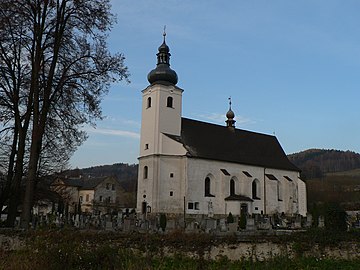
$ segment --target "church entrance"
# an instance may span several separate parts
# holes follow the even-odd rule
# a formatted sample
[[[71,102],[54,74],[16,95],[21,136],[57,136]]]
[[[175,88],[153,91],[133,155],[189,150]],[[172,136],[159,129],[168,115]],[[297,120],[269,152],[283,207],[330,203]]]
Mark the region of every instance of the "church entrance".
[[[147,211],[147,204],[144,200],[144,202],[142,202],[142,209],[141,213],[145,215]]]

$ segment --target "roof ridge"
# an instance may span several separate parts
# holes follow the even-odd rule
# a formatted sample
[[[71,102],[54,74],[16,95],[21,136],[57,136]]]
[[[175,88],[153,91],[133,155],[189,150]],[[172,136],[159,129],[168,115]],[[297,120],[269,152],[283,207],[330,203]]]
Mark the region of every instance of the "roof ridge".
[[[224,125],[222,125],[215,123],[210,123],[199,120],[192,119],[184,117],[181,117],[182,120],[197,122],[203,124],[207,125],[216,126],[221,128],[228,129],[228,127]],[[263,136],[273,137],[274,138],[278,138],[274,135],[270,134],[266,134],[254,131],[247,130],[243,129],[236,128],[233,130],[237,131],[237,130],[242,132],[246,132]]]

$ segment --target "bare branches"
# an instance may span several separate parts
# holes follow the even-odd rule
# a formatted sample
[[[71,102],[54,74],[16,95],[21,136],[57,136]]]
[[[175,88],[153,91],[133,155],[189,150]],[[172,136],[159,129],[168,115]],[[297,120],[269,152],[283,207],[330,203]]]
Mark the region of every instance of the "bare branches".
[[[15,172],[13,180],[19,185],[23,171],[27,169],[27,187],[25,199],[24,219],[28,220],[33,193],[35,177],[65,165],[70,156],[86,138],[86,134],[78,129],[85,123],[93,123],[97,119],[101,119],[101,100],[106,93],[111,82],[123,80],[128,81],[128,71],[122,54],[110,55],[106,42],[106,32],[111,28],[116,18],[109,12],[110,7],[109,0],[1,0],[0,8],[0,124],[14,135],[10,148],[16,162],[9,167],[8,173]],[[22,166],[26,160],[27,167]]]

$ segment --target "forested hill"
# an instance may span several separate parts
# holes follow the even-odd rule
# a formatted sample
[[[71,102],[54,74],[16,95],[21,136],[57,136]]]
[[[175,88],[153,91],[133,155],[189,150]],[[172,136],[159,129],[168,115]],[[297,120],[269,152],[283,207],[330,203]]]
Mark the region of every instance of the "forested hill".
[[[317,178],[321,177],[325,173],[331,173],[336,172],[347,171],[360,168],[360,154],[350,151],[331,150],[319,149],[311,149],[289,155],[288,156],[290,160],[293,163],[302,170],[302,177],[309,179],[310,178]]]

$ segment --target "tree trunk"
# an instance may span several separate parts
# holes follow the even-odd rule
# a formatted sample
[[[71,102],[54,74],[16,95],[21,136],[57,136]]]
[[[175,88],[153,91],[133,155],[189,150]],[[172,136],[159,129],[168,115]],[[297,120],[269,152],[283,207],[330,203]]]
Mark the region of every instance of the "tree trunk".
[[[5,186],[0,195],[0,215],[1,215],[3,207],[3,206],[8,199],[9,199],[10,193],[11,181],[12,183],[14,172],[14,166],[16,153],[17,148],[18,132],[17,128],[15,126],[13,140],[11,151],[9,158],[9,161],[7,173]]]
[[[39,159],[42,142],[42,138],[44,131],[44,125],[34,125],[32,133],[32,139],[30,151],[30,155],[28,172],[26,180],[26,184],[25,195],[23,203],[21,222],[21,227],[25,229],[29,229],[29,224],[31,220],[31,210],[33,206],[34,193],[37,176],[38,163]]]
[[[15,223],[17,213],[17,209],[19,205],[20,201],[21,191],[21,184],[23,173],[23,165],[25,152],[26,136],[26,132],[23,128],[19,133],[18,150],[15,168],[15,170],[11,184],[10,190],[10,194],[8,208],[8,214],[6,222],[6,227],[13,227]]]

